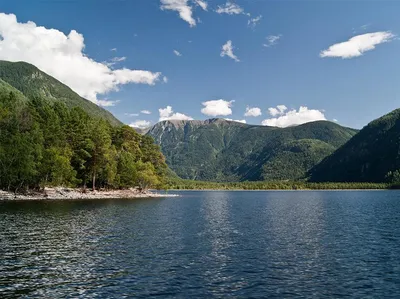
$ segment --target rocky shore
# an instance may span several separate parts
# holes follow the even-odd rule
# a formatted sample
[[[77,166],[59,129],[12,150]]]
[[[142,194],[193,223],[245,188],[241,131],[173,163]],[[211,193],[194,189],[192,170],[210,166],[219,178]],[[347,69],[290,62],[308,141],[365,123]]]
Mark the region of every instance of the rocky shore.
[[[110,190],[92,191],[87,189],[85,192],[81,189],[65,188],[60,187],[58,188],[45,188],[42,192],[34,191],[30,191],[25,194],[16,194],[12,192],[2,191],[0,189],[0,201],[9,200],[66,200],[85,199],[130,198],[144,198],[175,197],[179,195],[174,194],[158,193],[147,191],[141,191],[137,189],[115,190]]]

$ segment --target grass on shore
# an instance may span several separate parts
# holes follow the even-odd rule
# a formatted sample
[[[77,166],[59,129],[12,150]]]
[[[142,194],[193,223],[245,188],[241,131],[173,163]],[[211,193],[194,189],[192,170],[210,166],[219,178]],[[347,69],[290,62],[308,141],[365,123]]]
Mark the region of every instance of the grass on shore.
[[[288,182],[290,181],[265,181],[243,182],[209,182],[203,181],[181,180],[175,180],[167,182],[167,188],[171,190],[339,190],[343,189],[347,190],[362,189],[368,190],[383,189],[397,189],[398,186],[385,183],[344,182],[339,183],[335,182],[331,183],[314,183],[302,181]]]

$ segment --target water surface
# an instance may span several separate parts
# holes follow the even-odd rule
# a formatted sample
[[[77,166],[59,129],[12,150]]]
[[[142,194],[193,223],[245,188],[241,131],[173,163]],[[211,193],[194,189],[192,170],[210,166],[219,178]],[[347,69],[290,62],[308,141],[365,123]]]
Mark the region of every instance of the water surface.
[[[180,198],[30,202],[0,202],[0,298],[33,298],[37,297],[54,298],[72,297],[91,298],[157,297],[162,298],[260,298],[305,297],[400,298],[400,191],[320,191],[316,192],[182,192]]]

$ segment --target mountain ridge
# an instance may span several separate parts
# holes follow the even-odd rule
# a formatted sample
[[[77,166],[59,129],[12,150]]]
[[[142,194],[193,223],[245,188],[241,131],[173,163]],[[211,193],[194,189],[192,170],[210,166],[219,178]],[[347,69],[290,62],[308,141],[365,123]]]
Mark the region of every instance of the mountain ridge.
[[[335,182],[343,181],[348,182],[383,182],[388,179],[387,176],[400,169],[400,109],[397,109],[379,118],[372,121],[361,130],[346,143],[331,155],[327,157],[319,164],[312,168],[309,173],[311,181],[320,182],[324,182],[328,181]]]
[[[204,121],[194,120],[177,121],[166,120],[158,123],[146,130],[145,134],[154,138],[156,143],[161,146],[162,151],[166,157],[167,163],[181,178],[202,180],[219,181],[267,180],[298,179],[302,178],[311,167],[331,153],[353,136],[358,130],[344,127],[328,121],[316,121],[292,127],[283,128],[248,124],[222,119],[213,118]]]
[[[14,62],[0,60],[0,78],[14,88],[20,91],[26,98],[43,97],[52,101],[60,101],[64,103],[69,107],[80,107],[92,116],[103,118],[107,120],[113,125],[122,125],[122,122],[118,120],[115,116],[108,111],[88,100],[80,96],[69,87],[60,81],[44,72],[35,66],[24,61]]]

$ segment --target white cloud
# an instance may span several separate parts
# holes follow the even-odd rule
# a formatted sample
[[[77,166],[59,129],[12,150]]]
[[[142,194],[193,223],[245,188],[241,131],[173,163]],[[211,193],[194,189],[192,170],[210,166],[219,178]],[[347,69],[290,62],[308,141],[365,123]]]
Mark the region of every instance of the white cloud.
[[[115,70],[110,69],[106,64],[98,62],[88,57],[84,52],[84,36],[73,30],[67,35],[58,30],[37,26],[34,22],[18,23],[16,15],[0,13],[0,59],[12,61],[24,61],[35,65],[43,71],[56,78],[73,89],[80,95],[96,103],[98,95],[117,90],[120,85],[131,83],[140,83],[153,85],[158,81],[161,74],[143,70],[133,70],[124,68]]]
[[[333,119],[333,122],[338,122],[338,120],[337,119]]]
[[[208,3],[206,1],[200,0],[195,0],[195,3],[200,6],[203,10],[207,11]]]
[[[163,78],[163,82],[166,83],[168,83],[168,79],[165,75]]]
[[[201,104],[206,107],[201,109],[201,112],[206,115],[211,116],[217,116],[221,115],[224,116],[231,115],[232,113],[232,108],[231,110],[232,103],[235,101],[228,101],[221,99],[217,100],[213,100],[204,102]]]
[[[117,51],[117,48],[113,48],[111,49],[109,50],[111,51]]]
[[[347,59],[362,56],[364,52],[370,51],[374,49],[377,45],[388,42],[392,41],[395,35],[390,32],[386,31],[387,32],[381,32],[369,33],[356,36],[352,37],[348,41],[335,44],[331,46],[326,50],[324,50],[320,53],[320,57],[339,57],[343,59]]]
[[[280,39],[281,39],[282,35],[280,34],[278,35],[270,35],[266,37],[267,42],[262,45],[265,47],[271,47],[277,44]]]
[[[138,128],[142,129],[147,128],[151,125],[151,122],[150,121],[142,120],[138,120],[134,122],[133,122],[128,126],[130,126],[134,128]]]
[[[170,120],[193,120],[193,118],[184,114],[180,113],[174,113],[174,112],[171,106],[167,106],[166,108],[160,108],[159,111],[159,121]]]
[[[231,15],[236,14],[243,14],[244,12],[243,8],[242,8],[238,5],[232,2],[228,1],[224,5],[220,6],[216,9],[216,12],[219,14],[227,14]]]
[[[177,50],[173,50],[173,52],[175,55],[180,57],[181,56],[183,55],[178,51]]]
[[[232,121],[246,124],[247,123],[245,119],[241,120],[236,120],[228,118],[225,118],[225,120],[230,121]]]
[[[254,108],[247,107],[244,116],[249,117],[257,117],[261,115],[262,115],[261,109],[257,107],[252,107]]]
[[[248,21],[248,26],[253,29],[254,29],[261,20],[262,19],[262,15],[260,15],[254,18],[250,18]]]
[[[276,108],[272,107],[268,108],[269,113],[271,116],[275,116],[284,114],[284,113],[287,109],[288,108],[284,105],[278,105]]]
[[[227,56],[236,61],[237,62],[239,62],[240,61],[236,55],[233,52],[234,46],[233,48],[232,42],[233,41],[229,40],[222,46],[222,50],[220,54],[221,57]]]
[[[285,113],[286,109],[273,108],[269,108],[270,114],[277,117],[267,119],[262,121],[262,125],[269,126],[282,127],[286,127],[303,124],[309,122],[320,120],[326,120],[324,113],[321,110],[309,109],[303,106],[300,106],[299,110],[294,109],[286,112]],[[281,108],[286,106],[280,104]],[[278,114],[275,112],[278,111]]]
[[[96,100],[96,102],[95,103],[100,106],[105,107],[115,106],[115,105],[120,102],[118,100],[116,101],[109,100],[103,99],[105,100]]]
[[[140,111],[140,113],[149,115],[150,113],[151,115],[151,111],[147,110],[144,110]]]
[[[126,57],[114,57],[109,61],[107,61],[103,63],[109,67],[111,67],[115,65],[120,62],[124,61],[128,58]]]
[[[113,62],[121,62],[126,60],[128,58],[124,57],[114,57],[110,60]]]
[[[137,113],[125,113],[124,115],[131,117],[136,117],[140,115]]]
[[[164,10],[170,10],[178,12],[181,19],[187,22],[191,27],[196,26],[196,21],[193,17],[193,13],[192,9],[194,9],[187,3],[190,1],[186,0],[161,0],[161,9]]]

